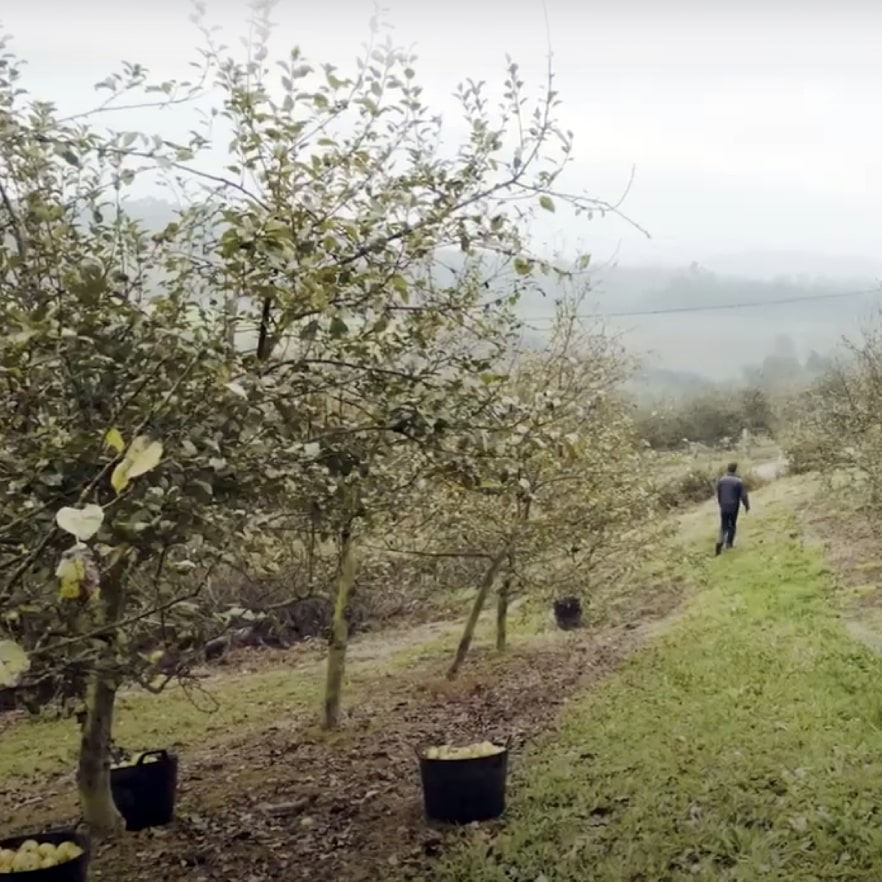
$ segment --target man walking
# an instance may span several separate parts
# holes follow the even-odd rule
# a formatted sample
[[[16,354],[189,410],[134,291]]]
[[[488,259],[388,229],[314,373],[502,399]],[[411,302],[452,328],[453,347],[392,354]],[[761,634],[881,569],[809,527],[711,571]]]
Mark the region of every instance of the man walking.
[[[744,506],[745,511],[749,513],[750,507],[748,493],[741,478],[737,474],[737,463],[732,462],[728,465],[726,474],[718,480],[716,490],[720,513],[720,530],[715,549],[716,556],[721,553],[724,547],[733,548],[740,505]]]

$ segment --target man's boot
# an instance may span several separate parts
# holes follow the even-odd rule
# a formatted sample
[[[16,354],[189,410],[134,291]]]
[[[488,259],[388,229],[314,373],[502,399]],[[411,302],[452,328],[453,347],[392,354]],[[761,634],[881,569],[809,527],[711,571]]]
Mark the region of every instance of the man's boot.
[[[722,553],[723,543],[719,542],[717,542],[715,546],[715,555],[718,556]]]

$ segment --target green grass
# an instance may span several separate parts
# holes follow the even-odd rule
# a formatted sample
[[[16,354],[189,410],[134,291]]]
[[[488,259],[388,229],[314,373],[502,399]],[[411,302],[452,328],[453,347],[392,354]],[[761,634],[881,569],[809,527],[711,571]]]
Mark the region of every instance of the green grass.
[[[675,882],[679,880],[878,880],[882,871],[882,659],[850,638],[831,606],[831,578],[818,551],[806,548],[777,497],[766,517],[746,525],[744,547],[703,567],[707,588],[694,601],[687,615],[615,676],[571,705],[557,732],[514,761],[508,820],[496,835],[484,829],[466,834],[442,862],[433,864],[423,877],[438,882],[565,882]]]
[[[153,747],[195,748],[210,743],[220,746],[232,739],[245,737],[278,722],[305,713],[318,712],[324,679],[324,667],[322,662],[308,662],[289,667],[281,660],[279,666],[251,672],[219,669],[202,690],[187,692],[175,685],[158,696],[133,690],[118,697],[114,733],[117,743],[132,750]],[[0,781],[11,783],[35,775],[65,771],[74,768],[79,737],[74,721],[49,719],[17,723],[0,734]],[[380,651],[376,657],[354,658],[348,666],[343,705],[348,705],[359,696],[370,696],[370,685],[384,675],[451,658],[463,625],[454,621],[434,635],[409,641],[407,633],[397,649],[395,635],[389,635],[390,647],[384,647],[382,637],[367,635]],[[517,645],[537,638],[549,626],[542,616],[524,608],[511,611],[509,623],[509,640]],[[476,629],[474,644],[476,650],[494,643],[494,605],[489,604]]]
[[[186,693],[179,687],[170,688],[157,697],[143,692],[130,692],[119,696],[114,731],[118,744],[132,749],[197,745],[208,739],[219,740],[257,728],[265,727],[275,720],[318,704],[320,682],[317,676],[305,677],[302,670],[274,669],[248,674],[236,674],[214,680],[204,692]],[[0,780],[8,782],[31,775],[67,771],[74,767],[78,740],[77,728],[72,720],[24,721],[3,732],[0,738]]]

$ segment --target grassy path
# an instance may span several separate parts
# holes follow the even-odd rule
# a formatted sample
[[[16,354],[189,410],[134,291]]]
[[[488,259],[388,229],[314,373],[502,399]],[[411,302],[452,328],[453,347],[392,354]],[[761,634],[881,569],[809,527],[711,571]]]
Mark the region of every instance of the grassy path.
[[[674,882],[678,880],[882,880],[882,659],[849,637],[830,604],[831,578],[818,552],[804,548],[789,514],[781,511],[744,525],[744,547],[709,564],[706,587],[675,627],[608,681],[571,705],[558,731],[516,761],[508,821],[498,834],[483,829],[470,834],[424,877],[435,882]]]

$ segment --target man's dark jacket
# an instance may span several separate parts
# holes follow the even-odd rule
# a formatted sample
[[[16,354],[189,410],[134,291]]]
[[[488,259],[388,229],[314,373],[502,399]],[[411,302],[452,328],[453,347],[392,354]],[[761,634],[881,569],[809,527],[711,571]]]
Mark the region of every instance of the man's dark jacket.
[[[730,513],[737,513],[740,504],[744,505],[745,511],[750,509],[748,493],[741,478],[733,474],[726,474],[717,481],[717,498],[721,512]]]

